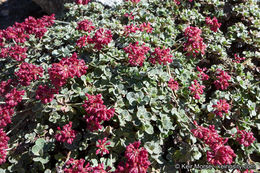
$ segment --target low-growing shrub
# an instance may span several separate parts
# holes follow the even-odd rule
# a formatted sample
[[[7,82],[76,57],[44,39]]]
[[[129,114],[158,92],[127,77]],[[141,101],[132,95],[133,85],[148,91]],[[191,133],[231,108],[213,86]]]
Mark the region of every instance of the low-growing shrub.
[[[257,1],[187,0],[127,0],[122,4],[110,8],[93,1],[78,0],[73,3],[65,4],[66,13],[57,19],[52,15],[37,19],[30,17],[22,23],[17,23],[0,32],[0,64],[1,68],[0,99],[0,172],[88,172],[99,173],[103,172],[126,173],[167,172],[214,172],[253,171],[259,167],[260,145],[259,141],[260,119],[259,107],[260,99],[259,76],[259,28],[260,13]],[[209,168],[201,170],[199,165]],[[233,168],[225,166],[233,164]]]

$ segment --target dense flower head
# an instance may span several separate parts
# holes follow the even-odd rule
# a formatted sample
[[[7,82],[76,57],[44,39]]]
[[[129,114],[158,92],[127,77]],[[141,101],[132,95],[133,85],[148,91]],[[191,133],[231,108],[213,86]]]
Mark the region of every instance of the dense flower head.
[[[184,33],[187,40],[186,44],[185,42],[184,45],[184,51],[187,51],[189,56],[189,54],[192,54],[194,56],[195,56],[200,53],[203,54],[205,54],[206,45],[203,42],[203,38],[200,37],[201,31],[198,27],[194,27],[190,26],[185,29],[185,33]]]
[[[227,165],[232,164],[233,160],[233,157],[236,157],[236,155],[233,150],[230,146],[219,145],[215,148],[214,148],[212,152],[208,151],[207,152],[207,158],[208,162],[212,164],[213,165]]]
[[[211,17],[206,17],[205,22],[206,20],[206,24],[210,26],[210,28],[213,32],[217,32],[217,30],[221,27],[221,23],[218,23],[218,21],[216,17],[215,17],[212,19],[209,18]]]
[[[70,120],[69,124],[64,125],[62,128],[62,131],[60,127],[57,127],[57,130],[59,131],[57,131],[55,136],[56,140],[61,142],[65,142],[69,144],[73,144],[72,143],[76,136],[76,134],[75,130],[72,130],[72,123]]]
[[[146,22],[142,23],[139,27],[139,30],[143,32],[144,31],[146,31],[148,33],[152,33],[153,29],[151,26],[151,23],[150,22],[144,23]]]
[[[5,105],[0,105],[0,128],[7,126],[7,124],[10,124],[11,122],[11,118],[14,113],[14,109],[9,107]]]
[[[145,43],[142,44],[144,45],[139,46],[139,42],[135,42],[134,44],[130,43],[129,46],[125,47],[124,50],[124,51],[129,54],[128,55],[129,63],[134,66],[142,66],[146,58],[145,56],[148,52],[150,49],[150,48],[145,46]]]
[[[39,85],[36,92],[36,99],[41,100],[42,103],[45,104],[46,104],[52,101],[54,97],[54,94],[57,94],[59,90],[56,87],[55,89],[51,88],[46,85],[42,86],[44,85]]]
[[[52,64],[52,67],[48,69],[50,79],[53,85],[57,88],[58,88],[66,84],[68,78],[72,78],[76,76],[79,77],[80,77],[84,74],[85,74],[88,67],[85,64],[84,60],[79,60],[76,53],[75,53],[69,58],[62,58],[62,60],[58,63],[56,63]]]
[[[240,61],[247,59],[244,57],[240,57],[236,54],[234,54],[234,59],[236,60],[233,60],[233,62],[238,63],[242,62]]]
[[[172,89],[174,91],[175,91],[179,89],[179,85],[177,81],[176,82],[173,78],[169,78],[171,79],[168,81],[168,87]]]
[[[92,169],[93,169],[90,165],[90,163],[86,163],[88,164],[84,165],[85,164],[85,160],[83,159],[78,160],[71,158],[70,158],[66,164],[68,167],[69,168],[65,168],[64,171],[66,173],[92,173]]]
[[[87,38],[87,42],[91,44],[94,44],[94,48],[98,50],[100,50],[105,46],[109,44],[113,39],[112,38],[112,32],[110,30],[106,30],[103,28],[101,28],[97,30],[95,34],[92,38],[89,35]]]
[[[2,81],[0,84],[0,96],[4,96],[5,95],[11,90],[11,86],[14,82],[14,80],[13,79],[9,79],[6,81]]]
[[[42,67],[38,67],[32,64],[31,64],[24,62],[20,65],[19,71],[15,72],[16,77],[17,75],[18,81],[19,81],[21,85],[26,86],[30,85],[31,81],[36,80],[38,80],[40,75],[41,77],[43,74],[43,69]]]
[[[146,173],[148,168],[150,165],[150,163],[148,159],[149,156],[147,150],[144,148],[139,148],[141,143],[140,141],[137,141],[133,143],[128,145],[126,148],[125,154],[126,160],[127,158],[125,165],[123,162],[119,164],[117,170],[114,172],[117,173],[128,173],[126,172],[133,173]]]
[[[102,156],[105,154],[109,154],[109,150],[107,149],[107,145],[108,147],[111,143],[112,142],[107,142],[107,138],[105,137],[102,141],[100,138],[97,142],[99,143],[95,146],[99,148],[100,149],[96,150],[96,155],[100,154]]]
[[[220,136],[219,135],[215,129],[215,127],[214,125],[210,125],[209,128],[204,127],[202,126],[198,126],[197,124],[196,128],[191,130],[191,131],[195,137],[199,138],[199,139],[203,140],[204,143],[210,146],[210,148],[214,148],[219,145],[221,144],[221,145],[226,143],[228,139],[224,139]]]
[[[89,33],[95,29],[95,26],[93,26],[93,23],[89,20],[86,19],[86,20],[81,21],[76,24],[78,25],[76,29],[82,31],[88,32]]]
[[[191,92],[191,95],[192,93],[194,98],[199,100],[200,99],[200,95],[204,94],[203,93],[203,89],[206,87],[204,85],[200,85],[198,81],[196,80],[195,79],[189,88]]]
[[[244,130],[239,130],[237,127],[237,132],[235,136],[236,136],[236,141],[240,142],[238,143],[245,146],[246,147],[250,146],[255,140],[255,139],[252,132],[248,132]]]
[[[10,92],[5,95],[5,99],[6,105],[10,108],[12,108],[18,105],[18,102],[19,104],[22,100],[22,96],[26,93],[25,92],[24,90],[19,91],[15,88],[13,88]]]
[[[77,46],[77,47],[81,48],[86,46],[86,35],[85,35],[81,37],[77,40],[76,44]]]
[[[27,58],[27,53],[26,55],[27,49],[26,47],[22,47],[16,44],[17,45],[11,46],[13,47],[3,48],[1,49],[0,58],[9,58],[9,57],[17,61],[22,61]]]
[[[151,56],[150,61],[152,64],[156,64],[157,63],[166,65],[168,63],[172,63],[173,60],[172,59],[173,55],[170,54],[170,50],[168,47],[166,50],[164,46],[162,49],[158,47],[159,48],[155,48],[154,52],[151,53]]]
[[[130,25],[128,25],[124,26],[124,34],[123,35],[127,37],[128,36],[130,35],[128,34],[135,33],[138,31],[139,31],[139,29],[136,25],[132,24]]]
[[[215,109],[214,113],[218,116],[223,117],[223,113],[228,113],[230,109],[230,106],[225,99],[219,99],[221,100],[217,101],[217,104],[212,106],[214,109],[215,107]]]
[[[13,40],[17,43],[24,43],[28,38],[29,40],[29,35],[25,33],[25,31],[24,27],[19,27],[19,23],[15,23],[15,25],[14,26],[10,26],[5,30],[3,30],[3,37],[7,40],[9,41]]]
[[[228,139],[224,139],[219,135],[215,129],[214,125],[210,125],[209,128],[206,128],[202,126],[198,126],[198,125],[195,121],[196,128],[191,130],[194,136],[200,139],[206,144],[210,147],[210,151],[207,151],[207,160],[210,164],[215,165],[221,165],[232,164],[233,160],[233,157],[237,157],[236,156],[234,152],[230,146],[225,146],[226,142],[227,144]]]
[[[0,128],[0,165],[4,163],[5,163],[6,159],[6,155],[7,153],[6,149],[8,148],[8,142],[9,138],[3,130],[4,129]]]
[[[79,4],[86,5],[92,0],[75,0],[76,4]]]
[[[102,96],[101,94],[95,95],[86,94],[86,95],[88,99],[86,101],[85,99],[85,104],[83,104],[83,108],[84,108],[87,114],[85,117],[87,124],[89,130],[94,131],[102,128],[102,124],[101,126],[102,121],[108,121],[113,117],[115,112],[114,108],[107,109],[107,108],[103,103]]]
[[[227,89],[229,85],[228,81],[231,80],[231,76],[229,75],[228,74],[228,73],[223,70],[219,69],[217,69],[216,74],[216,81],[215,79],[214,83],[217,89],[225,90]]]
[[[201,68],[197,66],[196,68],[199,72],[198,76],[200,79],[200,80],[204,81],[205,80],[209,80],[209,76],[203,71],[207,71],[207,68],[205,67],[201,69]]]

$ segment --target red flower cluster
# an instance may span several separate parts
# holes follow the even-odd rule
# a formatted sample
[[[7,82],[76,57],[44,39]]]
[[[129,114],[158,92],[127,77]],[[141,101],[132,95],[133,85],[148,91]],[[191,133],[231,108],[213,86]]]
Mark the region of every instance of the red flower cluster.
[[[9,108],[8,106],[4,105],[0,105],[0,128],[7,126],[7,124],[10,124],[11,122],[11,118],[14,113],[14,112],[13,108]]]
[[[11,85],[14,84],[16,85],[13,79],[9,79],[6,81],[2,81],[0,84],[0,96],[3,96],[7,94],[11,89]]]
[[[221,165],[232,164],[233,160],[233,157],[237,157],[236,156],[234,152],[230,146],[226,146],[223,144],[226,144],[228,140],[229,139],[224,139],[220,136],[219,135],[215,129],[214,125],[210,125],[209,128],[206,128],[202,126],[198,126],[198,125],[195,121],[196,129],[192,129],[191,131],[194,135],[196,137],[200,139],[211,148],[212,151],[207,151],[207,161],[213,165]]]
[[[91,131],[95,131],[101,129],[103,126],[100,124],[104,121],[108,121],[114,116],[114,112],[115,112],[114,108],[108,109],[107,108],[103,103],[102,96],[101,94],[95,95],[86,94],[86,95],[88,99],[86,101],[85,99],[85,104],[83,104],[83,106],[87,114],[84,118],[86,119],[88,129]]]
[[[197,66],[198,67],[196,67],[199,72],[198,76],[202,81],[207,80],[209,80],[209,76],[203,71],[207,71],[207,68],[205,67],[201,69],[201,68]]]
[[[26,93],[25,92],[24,90],[19,91],[15,89],[17,88],[12,89],[9,93],[8,92],[5,96],[5,102],[7,107],[9,108],[13,108],[18,105],[18,102],[19,104],[22,100],[22,96]]]
[[[139,42],[137,42],[134,44],[130,43],[129,46],[125,47],[124,50],[125,52],[129,54],[128,56],[129,62],[131,65],[136,66],[142,66],[144,61],[145,61],[146,57],[145,56],[150,49],[150,48],[145,46],[145,44],[144,42],[142,46],[139,46]]]
[[[50,88],[46,85],[44,86],[40,85],[37,90],[36,93],[36,99],[41,100],[42,103],[45,104],[46,104],[52,101],[54,97],[54,94],[56,94],[60,91],[57,88],[53,89],[54,88]]]
[[[209,18],[211,17],[206,17],[205,22],[206,20],[206,24],[210,26],[210,28],[213,32],[217,32],[217,30],[221,27],[221,23],[218,23],[218,21],[216,17],[215,17],[212,19]]]
[[[19,81],[21,85],[26,86],[30,85],[31,81],[34,80],[38,80],[40,75],[41,77],[43,74],[43,69],[42,67],[38,67],[32,64],[31,64],[24,62],[20,65],[19,71],[15,72],[16,77],[17,75],[18,81]]]
[[[252,132],[248,132],[244,130],[239,130],[237,127],[237,132],[235,136],[236,136],[236,142],[237,140],[240,144],[245,146],[246,147],[250,146],[255,140],[255,139]]]
[[[124,0],[126,1],[130,1],[135,4],[139,3],[141,0]]]
[[[109,152],[106,147],[107,146],[111,144],[111,142],[107,142],[107,138],[105,137],[103,140],[99,139],[98,142],[99,143],[95,146],[99,148],[96,152],[96,155],[100,154],[102,156],[105,154],[109,154]]]
[[[66,84],[68,78],[72,78],[76,76],[79,77],[80,77],[84,74],[85,74],[88,67],[85,64],[84,60],[79,60],[76,53],[75,53],[69,58],[64,58],[58,63],[56,63],[52,64],[52,67],[48,69],[50,79],[55,88],[59,88],[65,84]]]
[[[230,111],[230,106],[227,102],[227,101],[223,99],[224,100],[220,99],[217,103],[218,104],[211,106],[214,108],[215,108],[217,109],[213,112],[218,116],[223,117],[223,113],[228,113],[229,109]]]
[[[90,44],[95,44],[94,47],[95,49],[100,50],[106,45],[108,45],[112,40],[112,34],[110,30],[106,30],[103,28],[101,28],[97,30],[95,34],[92,38],[89,35],[87,38],[87,42]]]
[[[235,61],[234,59],[233,62],[237,63],[241,63],[239,62],[246,59],[245,57],[240,57],[236,54],[234,54]]]
[[[75,0],[76,4],[79,4],[86,5],[92,0]]]
[[[125,156],[127,160],[125,164],[122,162],[119,164],[117,170],[116,169],[115,173],[146,173],[148,168],[150,164],[148,157],[149,156],[147,150],[144,148],[143,147],[139,149],[141,142],[139,141],[131,144],[130,144],[126,147]]]
[[[76,29],[82,31],[88,32],[89,33],[95,29],[95,26],[93,26],[93,23],[89,20],[86,19],[86,20],[81,21],[76,24],[78,25]]]
[[[177,81],[176,81],[172,78],[171,77],[168,83],[168,87],[175,91],[176,90],[180,89],[179,88],[179,85]]]
[[[172,63],[173,60],[172,59],[173,56],[170,54],[170,50],[169,48],[167,49],[166,50],[164,46],[163,49],[161,49],[158,47],[159,48],[155,48],[154,52],[151,53],[152,58],[150,58],[150,62],[153,64],[157,64],[155,63],[159,62],[157,63],[166,65],[168,63]]]
[[[187,41],[184,45],[184,51],[187,51],[188,53],[188,55],[192,53],[193,56],[195,56],[200,53],[203,54],[205,54],[206,45],[203,42],[203,38],[200,37],[201,31],[198,27],[194,27],[190,26],[185,29],[185,34],[184,32],[186,39],[187,37]]]
[[[231,76],[227,75],[229,74],[224,71],[220,69],[217,69],[216,75],[217,77],[216,76],[217,80],[215,81],[214,82],[214,83],[217,89],[226,90],[229,85],[228,81],[231,80]]]
[[[8,147],[8,142],[9,138],[3,130],[4,129],[0,129],[0,165],[4,163],[5,163],[6,159],[6,155],[7,151],[6,150]]]
[[[84,159],[76,160],[72,158],[70,158],[68,162],[65,164],[68,166],[70,166],[70,168],[65,168],[64,171],[66,173],[109,173],[109,171],[111,168],[112,167],[107,167],[106,171],[104,168],[104,164],[102,163],[95,167],[91,167],[90,164],[91,163],[87,163],[84,167],[85,161]]]
[[[139,29],[141,32],[146,31],[148,33],[152,33],[153,28],[151,27],[151,23],[150,22],[144,23],[146,22],[142,23],[139,27]]]
[[[68,144],[72,144],[72,143],[76,136],[76,132],[73,130],[72,129],[72,123],[70,120],[69,124],[64,125],[62,131],[60,127],[57,127],[57,131],[58,130],[55,136],[56,140],[62,142],[67,142]]]
[[[76,44],[77,46],[77,47],[81,48],[86,46],[86,35],[85,35],[81,37],[77,40]]]
[[[198,100],[200,99],[200,95],[204,94],[203,93],[203,89],[206,87],[204,85],[200,85],[198,81],[196,80],[192,81],[194,82],[189,88],[191,92],[192,95],[193,93],[193,97]]]
[[[92,166],[91,168],[89,163],[87,163],[84,167],[85,161],[84,159],[76,160],[72,158],[70,158],[68,162],[65,164],[71,166],[70,168],[65,168],[64,171],[66,173],[90,173],[92,170]]]
[[[3,48],[1,49],[0,58],[6,58],[10,57],[15,60],[18,61],[22,61],[27,58],[26,52],[27,50],[27,48],[24,48],[18,45],[14,45],[14,46],[6,48]]]

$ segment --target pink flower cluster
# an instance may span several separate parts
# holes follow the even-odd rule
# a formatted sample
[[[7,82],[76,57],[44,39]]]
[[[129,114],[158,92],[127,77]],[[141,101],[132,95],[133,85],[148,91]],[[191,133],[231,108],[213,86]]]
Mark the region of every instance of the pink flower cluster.
[[[92,0],[75,0],[76,4],[79,4],[86,5]]]
[[[22,61],[27,58],[27,53],[26,55],[27,49],[27,48],[19,46],[20,45],[15,45],[11,47],[3,48],[1,49],[0,58],[7,58],[11,57],[13,59],[17,61]]]
[[[230,111],[230,106],[224,98],[223,100],[221,99],[216,103],[218,104],[211,106],[216,109],[214,112],[217,116],[223,117],[223,113],[228,113],[229,109]]]
[[[22,96],[26,93],[25,92],[24,90],[19,91],[15,88],[13,88],[10,92],[5,95],[5,102],[7,107],[12,108],[13,108],[18,105],[18,102],[19,104],[22,100]]]
[[[221,23],[218,23],[218,21],[216,17],[215,17],[212,19],[209,18],[211,17],[206,17],[205,22],[206,20],[206,24],[210,26],[210,28],[213,32],[217,32],[217,30],[221,27]]]
[[[145,22],[139,25],[139,26],[131,24],[132,25],[126,25],[124,28],[124,33],[123,35],[127,36],[131,33],[136,33],[138,31],[144,32],[145,31],[148,33],[152,33],[153,29],[151,26],[151,23],[149,22],[145,23]]]
[[[193,97],[198,100],[200,99],[200,95],[204,94],[203,93],[203,89],[206,87],[204,85],[200,85],[198,81],[196,80],[195,79],[189,88],[191,92],[192,95],[193,93]]]
[[[103,140],[99,139],[98,142],[99,143],[95,146],[99,148],[100,149],[96,150],[96,155],[100,154],[102,156],[105,154],[109,154],[109,150],[107,149],[107,145],[108,147],[111,143],[112,142],[107,142],[107,138],[105,137]]]
[[[2,81],[0,84],[0,96],[3,96],[8,93],[11,89],[11,85],[16,85],[14,80],[13,79],[9,79],[6,81]]]
[[[46,85],[42,86],[44,85],[39,85],[36,92],[36,99],[41,100],[42,103],[45,104],[46,104],[52,101],[54,97],[54,94],[56,94],[60,91],[56,88],[53,88],[55,89],[49,87]]]
[[[220,69],[217,69],[216,74],[216,76],[217,80],[215,81],[214,82],[215,85],[218,90],[220,89],[223,90],[227,89],[229,85],[228,81],[231,80],[231,76],[228,75],[228,73]]]
[[[244,57],[240,57],[236,54],[234,54],[235,61],[234,59],[233,62],[238,63],[242,62],[240,61],[247,59]]]
[[[85,164],[85,160],[83,159],[78,160],[71,158],[70,158],[68,162],[65,164],[70,168],[65,168],[64,171],[66,173],[109,173],[109,171],[111,168],[112,167],[107,167],[106,171],[104,168],[104,164],[98,164],[98,166],[94,167],[90,166],[90,163]]]
[[[38,67],[32,64],[31,64],[24,62],[20,65],[19,71],[15,72],[16,77],[17,75],[18,81],[19,81],[21,85],[26,86],[30,85],[31,81],[34,80],[38,80],[40,75],[41,77],[43,74],[43,69],[42,67]]]
[[[134,16],[135,17],[132,12],[130,13],[125,13],[124,16],[128,18],[130,20],[134,20]]]
[[[154,52],[151,53],[152,58],[151,56],[150,61],[152,64],[156,64],[157,63],[166,65],[168,63],[172,63],[173,60],[172,59],[173,55],[170,54],[170,50],[168,47],[166,50],[164,46],[163,49],[161,49],[158,47],[159,48],[155,48]]]
[[[252,132],[248,132],[244,130],[239,130],[237,127],[237,132],[235,136],[236,136],[236,141],[240,142],[238,143],[245,146],[246,147],[250,146],[255,140],[255,139]]]
[[[112,38],[112,34],[110,30],[106,30],[103,28],[101,28],[97,30],[95,34],[92,38],[89,35],[87,38],[87,42],[90,44],[94,44],[94,49],[101,50],[104,46],[109,44],[113,39]]]
[[[236,156],[234,152],[230,146],[225,145],[223,145],[227,143],[228,139],[224,139],[220,136],[219,135],[215,129],[214,125],[210,125],[209,128],[206,128],[202,126],[198,126],[198,125],[195,121],[196,129],[192,129],[191,131],[194,135],[196,137],[202,140],[206,144],[210,147],[211,151],[207,151],[207,161],[213,165],[221,165],[232,164],[233,160],[233,157],[237,157]]]
[[[203,38],[200,37],[201,33],[201,31],[198,27],[194,27],[190,26],[185,29],[185,34],[184,32],[186,39],[187,37],[187,41],[188,42],[184,43],[184,51],[187,51],[189,56],[191,53],[194,57],[195,56],[200,53],[202,54],[206,54],[205,53],[206,46],[203,41]]]
[[[103,103],[102,96],[101,94],[95,95],[86,94],[86,95],[88,99],[86,101],[85,99],[85,104],[83,104],[83,106],[87,114],[84,118],[86,119],[87,124],[87,128],[91,131],[95,131],[101,129],[102,129],[103,126],[100,124],[104,121],[108,121],[113,117],[115,112],[114,108],[107,109],[107,108]]]
[[[93,23],[89,20],[86,19],[86,20],[81,21],[76,24],[78,25],[76,29],[82,31],[88,32],[89,33],[95,29],[95,26],[93,26]]]
[[[57,131],[55,136],[56,140],[61,142],[65,142],[69,144],[73,144],[72,143],[76,136],[76,134],[75,130],[72,130],[72,123],[70,120],[69,124],[64,125],[62,128],[62,131],[60,127],[57,127],[57,130],[59,131]]]
[[[168,87],[172,89],[174,91],[175,91],[179,89],[179,85],[177,81],[176,82],[173,78],[169,78],[171,79],[168,81]]]
[[[86,35],[85,35],[81,37],[77,40],[76,44],[77,46],[77,47],[81,48],[86,46]]]
[[[205,67],[201,69],[201,68],[197,66],[196,68],[199,72],[198,76],[202,81],[209,80],[209,76],[203,71],[207,71],[207,68]]]
[[[0,105],[0,128],[7,126],[7,124],[10,124],[11,122],[11,118],[14,113],[14,109],[12,108],[7,107],[9,106],[4,105]]]
[[[139,148],[141,143],[140,141],[127,145],[125,153],[125,158],[127,159],[126,163],[121,162],[118,166],[116,171],[113,173],[146,173],[148,168],[150,165],[150,163],[148,159],[149,156],[147,150],[144,148]]]
[[[145,60],[146,59],[145,54],[147,54],[150,49],[150,48],[145,46],[145,44],[144,42],[142,46],[139,46],[139,42],[135,42],[134,44],[130,43],[129,46],[125,47],[124,50],[124,51],[129,54],[128,55],[129,63],[134,66],[142,66]]]
[[[84,60],[79,60],[76,53],[75,53],[69,58],[62,58],[62,60],[58,63],[56,63],[52,64],[52,67],[48,69],[50,79],[55,88],[59,88],[66,84],[67,80],[67,79],[75,77],[75,76],[80,77],[85,74],[88,67],[85,64]]]
[[[1,127],[0,132],[0,165],[4,163],[5,163],[6,159],[6,155],[7,153],[6,149],[8,148],[8,142],[9,138],[3,130]]]

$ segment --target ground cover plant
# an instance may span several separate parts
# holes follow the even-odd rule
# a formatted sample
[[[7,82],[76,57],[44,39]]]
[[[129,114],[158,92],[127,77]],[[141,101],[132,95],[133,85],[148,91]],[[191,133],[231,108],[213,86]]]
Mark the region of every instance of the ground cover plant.
[[[253,172],[259,170],[260,142],[259,144],[260,116],[259,60],[260,56],[259,28],[260,20],[259,2],[252,0],[227,1],[217,0],[127,0],[122,4],[111,8],[90,0],[78,0],[73,3],[65,4],[66,12],[63,16],[56,18],[52,15],[37,19],[30,17],[22,23],[17,23],[0,32],[0,168],[0,172],[38,172],[99,173],[192,172]]]

